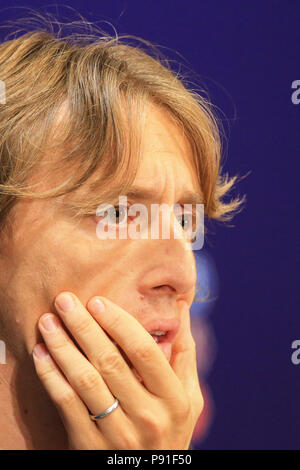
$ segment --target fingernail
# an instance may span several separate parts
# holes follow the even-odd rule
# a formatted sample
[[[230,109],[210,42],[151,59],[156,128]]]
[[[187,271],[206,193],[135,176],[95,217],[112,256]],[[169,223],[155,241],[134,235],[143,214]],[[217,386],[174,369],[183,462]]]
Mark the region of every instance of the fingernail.
[[[97,298],[98,299],[93,299],[89,304],[90,307],[93,312],[99,314],[103,313],[105,309],[105,305],[104,304],[101,300]]]
[[[41,322],[43,327],[48,331],[52,331],[56,329],[58,327],[58,323],[57,318],[53,315],[48,315],[44,317]]]
[[[49,356],[48,350],[46,348],[44,344],[41,343],[36,345],[35,346],[33,350],[33,354],[36,358],[41,359],[46,357]]]
[[[69,311],[73,309],[75,304],[74,305],[74,300],[72,296],[66,293],[61,293],[63,294],[59,294],[58,296],[55,300],[55,304],[61,311],[65,312]]]

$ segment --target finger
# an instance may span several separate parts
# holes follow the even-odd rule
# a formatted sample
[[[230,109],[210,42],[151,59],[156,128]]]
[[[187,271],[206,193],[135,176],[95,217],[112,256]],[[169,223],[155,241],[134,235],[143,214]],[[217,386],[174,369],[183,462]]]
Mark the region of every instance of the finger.
[[[179,330],[174,342],[174,347],[171,361],[171,365],[176,374],[180,378],[186,392],[190,398],[194,415],[196,420],[202,411],[204,406],[203,394],[201,390],[197,367],[196,344],[191,332],[190,317],[190,310],[188,305],[185,301],[179,302],[179,307],[181,314],[181,322]]]
[[[38,376],[50,397],[56,406],[65,426],[68,435],[72,442],[76,441],[83,446],[95,444],[96,442],[99,449],[103,448],[104,443],[103,439],[94,424],[90,419],[88,413],[87,408],[63,375],[53,360],[44,344],[37,344],[33,351],[33,358],[36,371]],[[78,428],[80,431],[80,438],[78,435]]]
[[[94,415],[101,413],[112,405],[115,399],[100,375],[96,369],[78,349],[71,340],[62,326],[58,317],[52,314],[44,314],[39,321],[39,328],[45,342],[48,350],[56,363],[59,367],[71,386]],[[120,405],[114,411],[102,420],[103,421],[118,424],[125,420],[125,415]]]
[[[133,316],[111,301],[102,297],[91,299],[87,305],[88,309],[99,324],[117,343],[125,353],[141,377],[147,389],[154,395],[164,398],[173,398],[179,395],[182,389],[182,385],[174,372],[165,356],[149,333],[145,329]],[[103,309],[97,301],[97,300],[102,301]]]
[[[190,323],[190,312],[188,304],[184,301],[181,301],[179,307],[181,314],[181,322],[179,330],[175,338],[171,361],[171,365],[176,374],[184,385],[186,389],[194,389],[199,382],[197,367],[196,352],[196,346],[195,341],[192,335]]]
[[[122,404],[122,408],[130,415],[135,414],[137,401],[140,401],[145,406],[147,406],[147,394],[144,386],[140,384],[135,375],[123,357],[117,346],[113,344],[105,332],[74,294],[65,292],[60,294],[56,299],[55,305],[64,323],[82,350],[96,369],[97,369],[112,394],[117,397]],[[59,302],[62,297],[67,295],[72,297],[73,303]]]
[[[185,301],[181,301],[179,307],[181,314],[181,325],[175,339],[173,352],[171,360],[171,365],[174,371],[179,378],[191,400],[194,412],[197,417],[203,411],[204,402],[202,392],[200,387],[200,383],[198,375],[196,353],[196,346],[195,341],[192,335],[190,324],[190,310],[188,305]]]

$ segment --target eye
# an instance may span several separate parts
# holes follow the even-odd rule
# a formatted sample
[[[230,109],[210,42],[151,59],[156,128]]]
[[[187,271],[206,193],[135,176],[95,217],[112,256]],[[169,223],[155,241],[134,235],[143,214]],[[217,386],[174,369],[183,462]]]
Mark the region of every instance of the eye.
[[[180,205],[176,205],[174,211],[175,216],[183,229],[188,239],[193,242],[202,234],[204,234],[204,224],[199,220],[200,216],[196,214],[196,210],[192,209],[187,209]]]
[[[178,207],[176,208],[175,209],[175,216],[182,228],[186,230],[191,230],[193,229],[194,221],[194,214],[190,212],[184,211],[185,210],[181,207],[176,206]]]
[[[191,228],[193,224],[193,214],[185,214],[183,215],[182,215],[179,221],[179,222],[183,228],[187,230]]]
[[[125,222],[127,214],[128,208],[127,206],[121,206],[117,205],[116,207],[115,205],[111,211],[112,215],[112,223],[117,223],[115,224],[119,225]]]
[[[96,216],[97,220],[99,221],[105,218],[105,222],[111,225],[120,225],[126,222],[127,216],[128,206],[124,205],[115,205],[117,206],[112,206],[107,209],[104,210]]]

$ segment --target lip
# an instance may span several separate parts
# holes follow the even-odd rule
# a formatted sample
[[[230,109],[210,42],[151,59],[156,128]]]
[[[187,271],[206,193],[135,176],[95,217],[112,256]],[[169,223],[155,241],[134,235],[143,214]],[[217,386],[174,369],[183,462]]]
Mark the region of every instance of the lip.
[[[169,363],[170,362],[172,353],[172,346],[174,339],[178,332],[180,324],[180,320],[177,318],[171,318],[173,319],[157,320],[157,321],[147,325],[147,326],[143,325],[147,332],[150,334],[150,331],[164,331],[167,333],[163,336],[160,336],[157,345],[161,350],[165,356]]]
[[[165,320],[159,320],[150,324],[144,325],[143,326],[148,332],[149,333],[152,331],[166,331],[166,334],[164,336],[160,337],[160,340],[158,344],[167,343],[172,343],[174,339],[178,332],[180,324],[180,320],[177,318],[171,318],[173,319]]]

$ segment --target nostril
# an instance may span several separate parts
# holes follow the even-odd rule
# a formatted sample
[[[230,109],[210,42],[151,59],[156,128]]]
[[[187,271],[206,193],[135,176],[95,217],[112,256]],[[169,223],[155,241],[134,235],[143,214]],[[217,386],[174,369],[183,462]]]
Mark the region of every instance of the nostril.
[[[174,289],[169,285],[161,285],[154,287],[155,290],[166,291],[172,291],[173,293]]]

